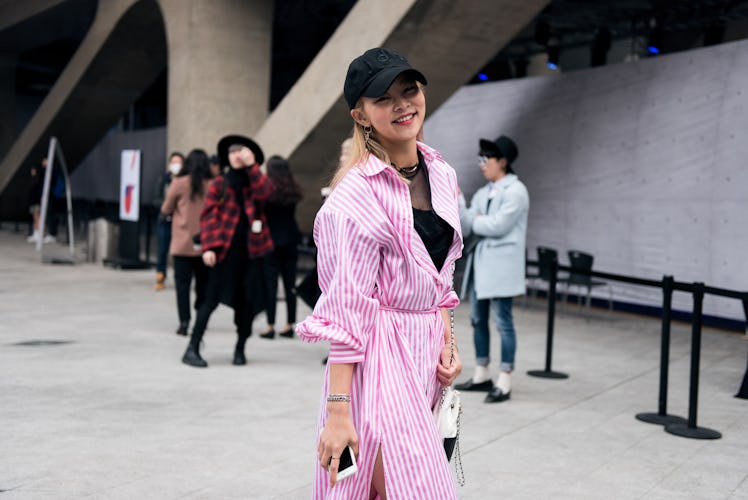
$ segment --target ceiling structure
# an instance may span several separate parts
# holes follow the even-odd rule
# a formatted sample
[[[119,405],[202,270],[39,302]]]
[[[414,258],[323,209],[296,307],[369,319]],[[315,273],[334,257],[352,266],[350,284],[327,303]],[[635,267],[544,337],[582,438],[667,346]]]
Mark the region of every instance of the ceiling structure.
[[[697,47],[741,39],[748,37],[748,0],[607,0],[603,2],[591,0],[552,0],[546,8],[506,47],[472,79],[470,83],[525,76],[527,60],[537,55],[555,51],[557,56],[565,51],[587,47],[591,50],[598,39],[599,49],[606,52],[605,33],[609,36],[607,46],[618,41],[627,41],[631,43],[630,49],[632,58],[657,56],[648,52],[648,41],[656,42],[659,54],[677,52]]]
[[[592,0],[552,0],[539,16],[532,22],[480,72],[490,81],[525,76],[526,59],[548,52],[549,46],[560,52],[581,47],[592,47],[600,31],[604,29],[610,33],[611,41],[641,39],[640,46],[631,48],[641,56],[648,56],[644,45],[655,28],[659,31],[661,53],[675,52],[704,45],[707,32],[706,45],[748,37],[748,0],[607,0],[603,2]],[[0,49],[5,52],[16,51],[18,59],[16,88],[19,95],[33,96],[37,100],[47,93],[80,43],[92,21],[96,8],[95,0],[69,0],[34,19],[28,25],[0,32]],[[269,109],[274,108],[312,60],[354,4],[356,0],[297,0],[276,2],[274,27],[272,88]],[[166,95],[166,76],[162,75],[146,93],[135,108],[142,107],[145,117],[132,124],[135,128],[165,125]],[[478,84],[485,79],[470,75],[465,79]],[[546,41],[537,37],[543,35],[543,25],[547,26]]]

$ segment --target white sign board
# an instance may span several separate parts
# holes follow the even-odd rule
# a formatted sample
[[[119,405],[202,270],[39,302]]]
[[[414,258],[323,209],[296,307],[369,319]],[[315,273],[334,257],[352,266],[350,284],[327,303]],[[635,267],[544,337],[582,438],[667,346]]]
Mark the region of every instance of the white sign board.
[[[139,217],[140,193],[140,182],[141,150],[123,150],[121,154],[121,171],[120,194],[120,219],[130,221],[138,221]]]

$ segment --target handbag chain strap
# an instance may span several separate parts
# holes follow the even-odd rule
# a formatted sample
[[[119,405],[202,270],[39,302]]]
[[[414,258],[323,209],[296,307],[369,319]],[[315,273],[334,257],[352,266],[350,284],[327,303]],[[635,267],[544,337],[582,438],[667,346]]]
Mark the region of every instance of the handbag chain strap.
[[[451,366],[454,360],[454,348],[455,344],[454,327],[454,310],[450,308],[449,312],[450,318],[450,354],[449,365]],[[443,405],[447,390],[447,387],[442,387],[440,403],[440,406]]]
[[[455,472],[458,484],[461,486],[465,486],[465,478],[461,458],[460,439],[460,424],[462,413],[462,406],[461,402],[458,409],[457,430],[455,448]],[[449,309],[450,321],[450,367],[454,360],[455,339],[454,330],[454,309]],[[442,404],[445,397],[447,388],[446,387],[442,389]]]

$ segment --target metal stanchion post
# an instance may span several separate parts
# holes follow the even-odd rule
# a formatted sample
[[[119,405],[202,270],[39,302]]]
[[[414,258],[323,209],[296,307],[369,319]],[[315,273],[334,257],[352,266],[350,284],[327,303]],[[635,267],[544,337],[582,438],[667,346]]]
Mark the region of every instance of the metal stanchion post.
[[[145,212],[147,214],[146,219],[146,231],[145,254],[145,261],[150,264],[150,257],[151,239],[153,211],[152,209]],[[158,212],[156,212],[156,217],[158,216]],[[160,211],[160,208],[155,209]]]
[[[548,300],[547,340],[546,347],[546,358],[544,370],[533,370],[527,371],[528,375],[544,378],[561,379],[569,378],[567,374],[551,370],[555,313],[556,288],[558,267],[558,262],[554,259],[551,265],[551,270],[549,283]]]
[[[667,402],[669,359],[671,312],[672,300],[674,285],[674,278],[671,276],[664,276],[662,282],[663,297],[662,318],[660,364],[660,379],[658,405],[658,413],[640,413],[636,415],[637,419],[644,422],[662,425],[674,423],[687,423],[683,417],[667,414]]]
[[[737,398],[748,399],[748,362],[741,386],[738,392],[735,396]],[[748,338],[748,295],[744,295],[742,301],[746,319],[746,335]]]
[[[689,406],[688,423],[673,423],[665,426],[665,431],[678,436],[699,439],[721,439],[721,433],[711,429],[697,426],[698,396],[699,374],[703,301],[704,295],[704,283],[694,283],[693,298],[694,305],[692,325],[692,341],[690,375]]]

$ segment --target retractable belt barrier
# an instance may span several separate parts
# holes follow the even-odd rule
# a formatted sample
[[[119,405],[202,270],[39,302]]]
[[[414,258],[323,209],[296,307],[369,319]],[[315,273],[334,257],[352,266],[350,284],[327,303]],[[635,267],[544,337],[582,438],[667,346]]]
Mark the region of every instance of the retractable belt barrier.
[[[697,425],[699,374],[703,313],[703,301],[706,294],[742,300],[747,322],[748,320],[748,292],[743,292],[707,286],[703,283],[692,283],[676,282],[672,276],[666,276],[660,281],[632,277],[597,271],[585,271],[561,265],[555,260],[551,264],[548,297],[548,313],[545,369],[527,371],[529,375],[546,378],[562,379],[568,377],[566,373],[556,372],[551,369],[555,314],[556,288],[558,271],[569,271],[609,280],[662,289],[663,293],[658,413],[642,413],[635,415],[640,421],[662,425],[669,434],[698,439],[721,439],[720,432]],[[670,337],[670,328],[672,312],[672,298],[674,290],[691,293],[693,297],[692,328],[689,391],[689,410],[687,419],[667,413],[667,401]],[[742,385],[736,397],[748,399],[748,366]],[[528,266],[539,266],[538,261],[526,261]]]

